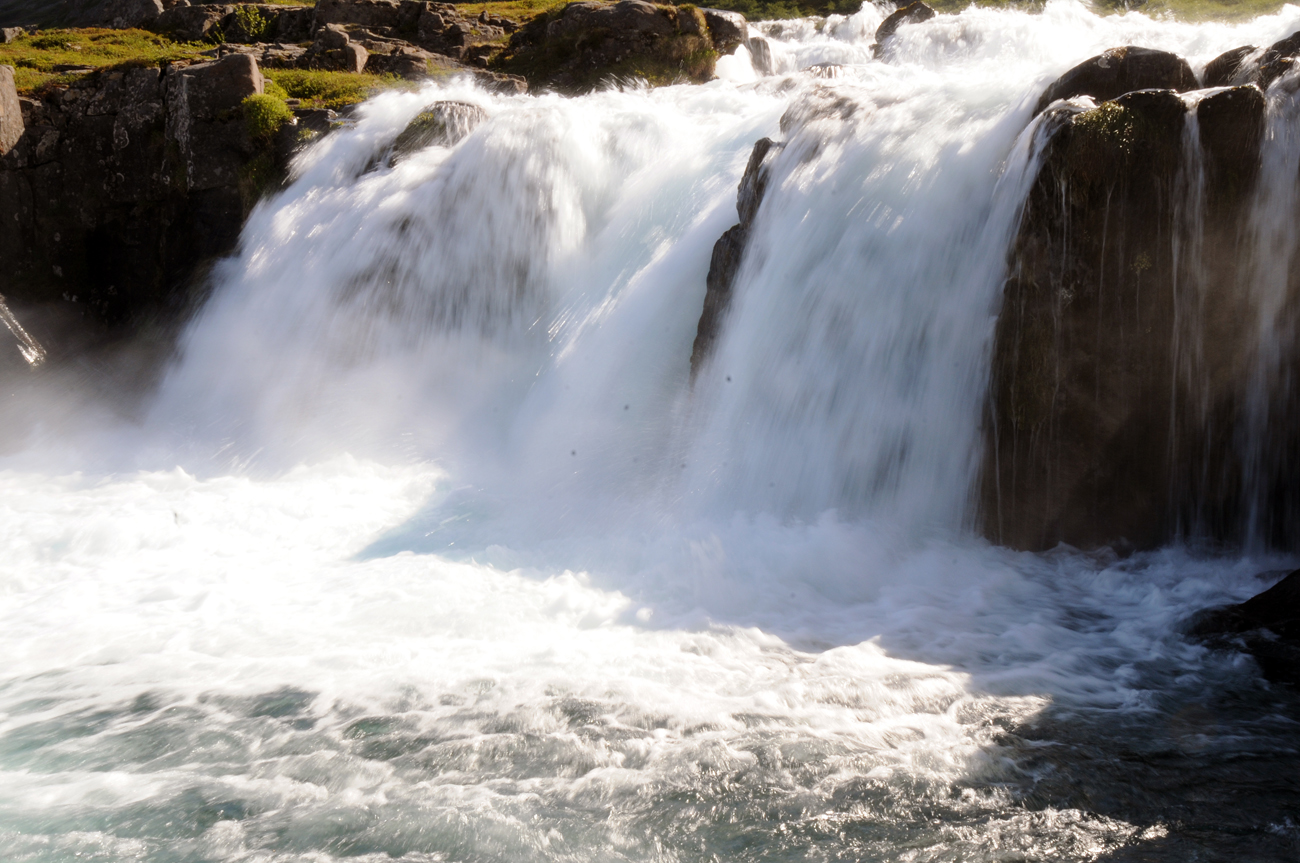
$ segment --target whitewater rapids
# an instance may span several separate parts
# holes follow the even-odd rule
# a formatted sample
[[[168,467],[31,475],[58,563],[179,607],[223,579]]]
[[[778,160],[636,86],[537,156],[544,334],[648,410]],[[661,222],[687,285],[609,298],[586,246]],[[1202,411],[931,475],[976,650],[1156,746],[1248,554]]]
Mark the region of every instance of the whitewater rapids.
[[[23,439],[8,435],[0,482],[0,848],[14,861],[946,860],[1293,859],[1300,844],[1296,700],[1264,683],[1244,656],[1206,650],[1180,634],[1194,610],[1256,594],[1289,559],[1214,556],[1180,547],[1138,556],[1016,553],[990,546],[970,532],[983,390],[1006,253],[1043,138],[1028,116],[1044,86],[1077,61],[1124,43],[1175,50],[1197,66],[1238,44],[1267,44],[1300,29],[1300,8],[1235,26],[1094,15],[1077,3],[1052,3],[1041,14],[975,9],[901,29],[886,63],[871,58],[881,11],[765,25],[778,74],[760,78],[742,51],[707,86],[614,89],[575,99],[489,95],[461,81],[381,96],[298,160],[290,188],[259,206],[155,391],[127,408],[70,375],[7,382]],[[692,387],[688,363],[713,242],[735,222],[735,189],[755,139],[784,139],[720,343]],[[431,147],[389,169],[376,160],[422,106],[441,98],[482,106],[489,119],[454,148]],[[798,71],[819,63],[845,64],[834,79]]]

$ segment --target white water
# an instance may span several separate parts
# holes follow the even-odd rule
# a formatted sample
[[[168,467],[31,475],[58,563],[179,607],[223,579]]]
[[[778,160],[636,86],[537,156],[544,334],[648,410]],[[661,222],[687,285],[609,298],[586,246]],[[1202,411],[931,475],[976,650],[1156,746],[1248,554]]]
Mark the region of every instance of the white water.
[[[1105,806],[1108,756],[1071,741],[1123,728],[1126,751],[1173,753],[1184,770],[1273,744],[1251,722],[1214,705],[1216,691],[1250,702],[1268,694],[1247,660],[1185,642],[1178,627],[1193,610],[1257,593],[1256,573],[1288,561],[1203,558],[1177,548],[1124,561],[1068,552],[1035,557],[990,547],[968,531],[986,361],[1008,242],[1035,158],[1028,113],[1044,85],[1075,62],[1118,44],[1174,49],[1198,65],[1239,43],[1267,44],[1300,28],[1298,8],[1236,27],[1093,16],[1078,5],[1052,3],[1041,15],[973,9],[902,30],[888,63],[869,60],[880,11],[768,31],[781,75],[758,80],[739,58],[712,85],[600,93],[579,99],[489,96],[461,83],[381,97],[300,160],[296,184],[258,209],[157,392],[131,422],[92,401],[5,458],[0,548],[0,833],[12,859],[428,860],[807,859],[1083,859],[1168,836],[1162,805]],[[735,220],[735,189],[754,140],[765,135],[789,141],[777,159],[721,340],[692,390],[688,366],[712,244]],[[390,169],[361,173],[424,104],[449,97],[483,106],[490,119],[453,150],[431,148]],[[1255,832],[1294,842],[1294,827],[1262,806]],[[824,61],[853,64],[832,80],[796,71]],[[806,121],[781,134],[780,117],[792,108]]]

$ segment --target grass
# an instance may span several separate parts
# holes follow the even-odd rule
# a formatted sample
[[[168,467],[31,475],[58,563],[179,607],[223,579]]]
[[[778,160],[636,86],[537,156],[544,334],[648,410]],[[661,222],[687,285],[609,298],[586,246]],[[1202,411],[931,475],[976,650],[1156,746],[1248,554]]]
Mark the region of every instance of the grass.
[[[58,72],[54,67],[69,65],[103,68],[122,66],[152,66],[171,61],[198,58],[208,45],[177,43],[156,34],[141,30],[80,29],[76,30],[45,30],[33,35],[25,35],[8,44],[0,45],[0,64],[11,65],[16,68],[16,85],[21,94],[29,94],[47,85],[66,82],[75,77]]]
[[[413,88],[415,84],[393,75],[383,75],[361,74],[337,71],[286,69],[262,69],[265,78],[279,88],[289,98],[299,99],[309,103],[314,107],[336,109],[360,102],[380,91],[401,88]]]

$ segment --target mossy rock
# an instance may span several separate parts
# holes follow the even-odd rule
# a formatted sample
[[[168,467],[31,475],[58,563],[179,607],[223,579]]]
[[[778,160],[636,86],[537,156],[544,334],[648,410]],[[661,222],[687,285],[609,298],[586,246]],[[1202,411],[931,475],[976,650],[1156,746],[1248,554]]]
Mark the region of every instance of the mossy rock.
[[[480,107],[466,103],[453,101],[441,101],[428,106],[416,116],[394,142],[392,149],[392,161],[396,163],[413,153],[431,146],[453,146],[469,134],[488,117],[487,113]]]

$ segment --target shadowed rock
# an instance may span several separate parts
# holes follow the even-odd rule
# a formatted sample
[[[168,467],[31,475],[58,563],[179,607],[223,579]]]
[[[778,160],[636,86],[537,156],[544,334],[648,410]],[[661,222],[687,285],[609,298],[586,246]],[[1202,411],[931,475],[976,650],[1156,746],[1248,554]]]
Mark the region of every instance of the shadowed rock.
[[[693,379],[711,352],[730,302],[732,288],[741,263],[753,222],[765,193],[768,181],[770,161],[785,145],[764,137],[755,144],[738,188],[737,207],[740,223],[727,230],[714,246],[706,282],[706,294],[691,357],[691,375]]]
[[[1062,542],[1081,547],[1144,548],[1167,542],[1183,528],[1227,538],[1236,527],[1241,471],[1230,433],[1249,365],[1250,294],[1239,273],[1247,211],[1258,172],[1264,101],[1254,86],[1232,89],[1204,99],[1197,108],[1205,181],[1203,234],[1195,247],[1179,217],[1196,176],[1184,136],[1186,105],[1173,90],[1133,92],[1080,114],[1046,119],[1064,124],[1049,143],[1015,240],[994,343],[982,492],[983,529],[992,540],[1018,548],[1045,549]]]
[[[1046,89],[1033,112],[1038,114],[1054,101],[1086,95],[1098,102],[1112,100],[1124,94],[1145,89],[1165,89],[1181,92],[1193,90],[1199,86],[1195,76],[1187,62],[1176,55],[1168,52],[1132,46],[1126,46],[1108,50],[1102,54],[1089,59],[1068,71]]]
[[[1242,603],[1204,612],[1195,617],[1187,634],[1215,646],[1242,649],[1252,655],[1268,679],[1300,686],[1300,569],[1287,575],[1272,587]]]
[[[921,22],[935,17],[937,12],[920,0],[915,0],[915,2],[902,6],[885,18],[875,33],[876,42],[873,48],[875,56],[880,57],[887,41],[894,36],[899,27],[905,24]]]
[[[1259,50],[1255,46],[1247,45],[1223,53],[1208,63],[1204,73],[1204,86],[1208,88],[1226,86],[1236,83],[1246,83],[1246,80],[1237,81],[1238,76],[1249,73],[1252,66],[1244,61]]]

